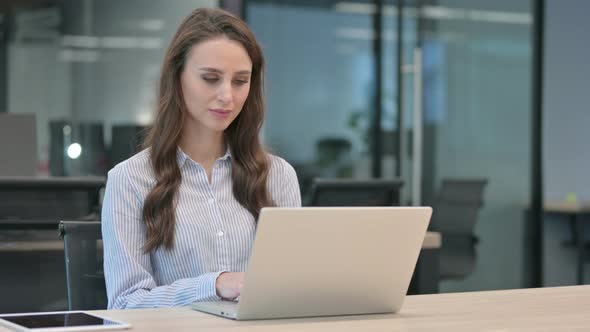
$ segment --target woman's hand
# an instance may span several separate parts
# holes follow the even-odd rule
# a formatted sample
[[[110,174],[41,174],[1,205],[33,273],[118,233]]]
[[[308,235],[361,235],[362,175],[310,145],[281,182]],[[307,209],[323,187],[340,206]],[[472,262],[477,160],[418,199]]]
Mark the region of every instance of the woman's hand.
[[[240,296],[241,291],[243,284],[244,272],[225,272],[220,274],[216,281],[216,291],[218,296],[225,300],[232,300]]]

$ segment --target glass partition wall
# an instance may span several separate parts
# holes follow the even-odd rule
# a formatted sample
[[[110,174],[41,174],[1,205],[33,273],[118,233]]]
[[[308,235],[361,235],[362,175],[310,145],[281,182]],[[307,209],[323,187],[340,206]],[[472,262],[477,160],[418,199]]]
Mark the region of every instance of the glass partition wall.
[[[533,27],[532,2],[528,0],[346,1],[278,1],[246,0],[246,17],[263,45],[268,60],[267,89],[269,111],[264,130],[264,139],[274,152],[296,165],[304,194],[311,177],[400,178],[404,181],[402,205],[435,205],[444,179],[483,179],[487,181],[475,228],[475,236],[479,239],[475,267],[472,272],[456,280],[442,281],[440,291],[458,291],[523,287],[523,212],[530,200],[531,182],[531,84]],[[374,141],[379,140],[377,151]]]
[[[176,0],[172,1],[150,0],[36,0],[18,1],[10,0],[0,4],[0,27],[3,31],[0,41],[0,60],[5,60],[6,70],[0,64],[0,89],[5,85],[6,99],[0,93],[0,111],[5,100],[5,111],[12,113],[33,113],[36,117],[37,127],[38,173],[42,175],[65,176],[105,175],[107,170],[136,151],[141,131],[151,121],[155,104],[156,86],[163,57],[173,34],[184,17],[197,7],[218,7],[218,0]]]

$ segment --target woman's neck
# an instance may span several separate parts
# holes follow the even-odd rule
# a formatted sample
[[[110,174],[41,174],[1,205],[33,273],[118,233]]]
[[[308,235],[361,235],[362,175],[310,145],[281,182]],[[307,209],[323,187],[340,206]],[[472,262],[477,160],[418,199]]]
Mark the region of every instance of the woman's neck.
[[[180,148],[193,160],[203,165],[206,169],[212,167],[216,160],[222,156],[226,150],[226,145],[223,132],[213,132],[205,133],[205,131],[185,130],[182,134],[180,142]]]

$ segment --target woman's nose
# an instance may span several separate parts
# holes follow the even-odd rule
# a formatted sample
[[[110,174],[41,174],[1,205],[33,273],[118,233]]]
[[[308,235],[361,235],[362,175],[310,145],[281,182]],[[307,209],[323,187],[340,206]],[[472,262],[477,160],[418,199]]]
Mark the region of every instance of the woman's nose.
[[[233,98],[231,86],[231,83],[227,82],[229,83],[224,83],[220,85],[218,92],[218,100],[224,105],[230,104],[231,103]]]

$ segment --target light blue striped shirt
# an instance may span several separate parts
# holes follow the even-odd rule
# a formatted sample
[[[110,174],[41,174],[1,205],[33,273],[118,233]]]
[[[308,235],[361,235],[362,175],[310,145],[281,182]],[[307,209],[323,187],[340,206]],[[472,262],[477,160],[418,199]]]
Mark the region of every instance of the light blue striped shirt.
[[[177,158],[182,176],[182,180],[177,196],[175,239],[174,247],[171,251],[162,247],[151,253],[144,253],[143,248],[146,238],[146,227],[141,218],[144,200],[155,184],[155,179],[149,156],[149,150],[145,150],[116,166],[109,172],[102,210],[102,228],[104,248],[104,269],[109,309],[175,306],[183,306],[199,300],[219,300],[215,287],[216,280],[220,273],[246,271],[256,230],[254,217],[233,197],[231,174],[231,155],[228,150],[225,155],[217,160],[213,168],[210,184],[205,169],[178,148]],[[271,197],[279,207],[301,207],[301,198],[296,174],[292,166],[279,157],[270,155],[271,165],[267,186]]]

